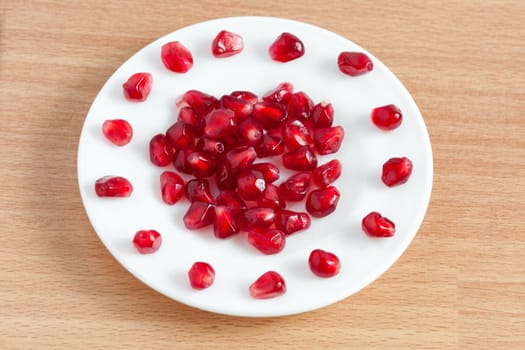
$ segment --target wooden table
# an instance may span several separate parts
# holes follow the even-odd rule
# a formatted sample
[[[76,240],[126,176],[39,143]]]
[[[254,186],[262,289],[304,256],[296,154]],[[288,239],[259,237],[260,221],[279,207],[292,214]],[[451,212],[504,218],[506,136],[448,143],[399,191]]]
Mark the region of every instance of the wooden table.
[[[19,1],[2,1],[0,71],[1,228],[0,261],[0,349],[62,348],[67,349],[124,349],[148,347],[178,349],[250,349],[277,348],[310,349],[525,349],[525,123],[525,1],[374,1],[367,4],[356,1],[204,1],[197,5],[192,2],[159,1],[150,6],[148,1]],[[332,306],[309,313],[274,319],[252,319],[229,317],[197,310],[173,301],[149,289],[120,266],[99,241],[83,209],[76,181],[76,150],[82,124],[89,107],[102,84],[123,61],[146,44],[164,34],[198,21],[234,15],[263,15],[287,17],[312,23],[340,34],[366,47],[390,67],[411,91],[425,118],[434,148],[435,178],[431,203],[423,225],[409,249],[389,271],[363,291]]]

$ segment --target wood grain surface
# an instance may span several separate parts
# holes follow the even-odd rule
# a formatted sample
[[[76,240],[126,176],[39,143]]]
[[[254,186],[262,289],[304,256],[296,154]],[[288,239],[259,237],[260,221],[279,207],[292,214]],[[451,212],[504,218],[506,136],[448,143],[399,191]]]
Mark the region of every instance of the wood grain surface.
[[[449,1],[251,1],[49,1],[3,0],[1,5],[0,52],[0,196],[0,349],[146,349],[285,349],[525,349],[525,74],[525,2],[489,0]],[[435,169],[434,189],[426,219],[411,246],[389,271],[361,292],[338,303],[316,311],[288,317],[253,319],[222,316],[190,308],[154,292],[121,267],[99,241],[84,212],[76,181],[76,151],[83,120],[98,90],[120,64],[147,43],[178,28],[208,19],[237,15],[262,15],[286,17],[318,25],[346,37],[367,48],[391,68],[412,93],[425,118],[433,146]]]

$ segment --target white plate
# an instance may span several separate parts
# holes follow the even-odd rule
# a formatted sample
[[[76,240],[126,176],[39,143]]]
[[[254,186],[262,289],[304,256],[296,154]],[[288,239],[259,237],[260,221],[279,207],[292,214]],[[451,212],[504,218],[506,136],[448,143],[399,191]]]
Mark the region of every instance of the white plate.
[[[407,248],[421,224],[430,198],[433,172],[431,146],[423,119],[413,99],[393,73],[376,58],[351,41],[316,26],[285,19],[261,17],[238,17],[213,20],[180,29],[153,42],[134,55],[109,78],[94,101],[86,118],[80,138],[78,154],[78,177],[81,196],[90,221],[105,246],[128,271],[155,290],[182,303],[217,313],[245,316],[281,316],[308,311],[334,303],[355,293],[373,281],[389,268]],[[210,229],[200,232],[187,231],[181,220],[189,204],[185,202],[172,206],[165,205],[160,199],[159,176],[163,170],[149,163],[148,144],[154,134],[165,131],[176,119],[175,99],[187,90],[196,89],[218,96],[237,90],[249,90],[261,95],[284,81],[292,82],[296,91],[303,90],[316,102],[329,99],[335,108],[335,123],[344,127],[346,135],[342,147],[336,155],[320,157],[320,164],[337,157],[343,164],[343,176],[335,183],[342,195],[335,213],[322,219],[313,219],[309,230],[289,237],[286,247],[279,255],[264,256],[247,244],[245,233],[226,240],[215,239]],[[194,66],[187,74],[178,74],[167,70],[160,60],[160,48],[165,42],[179,40],[194,53]],[[256,300],[249,297],[248,287],[260,274],[274,269],[284,276],[288,289],[285,295],[269,300]],[[268,55],[268,47],[282,31],[298,35],[305,45],[305,56],[287,63],[273,62]],[[406,156],[413,161],[414,169],[410,180],[402,186],[387,188],[380,180],[381,166],[389,157]],[[325,279],[315,277],[309,270],[307,260],[311,251],[317,248],[335,252],[341,258],[342,270],[336,277]],[[336,62],[340,51],[363,51],[372,58],[375,70],[359,77],[349,77],[339,72]],[[122,175],[134,184],[134,192],[130,198],[98,198],[94,191],[94,180],[106,175]],[[141,71],[150,72],[155,79],[149,99],[142,103],[129,102],[124,99],[121,86],[131,74]],[[388,239],[376,239],[365,236],[360,227],[361,218],[374,209],[396,222],[396,236]],[[245,46],[242,54],[222,59],[214,58],[211,53],[211,41],[223,28],[242,35]],[[103,120],[123,117],[133,125],[134,137],[130,144],[122,148],[113,145],[100,133]],[[391,132],[380,131],[369,120],[373,107],[395,103],[404,113],[403,125]],[[191,290],[186,272],[195,261],[208,261],[216,270],[215,284],[203,291]],[[132,245],[133,234],[140,229],[156,229],[163,235],[163,245],[156,254],[140,255]]]

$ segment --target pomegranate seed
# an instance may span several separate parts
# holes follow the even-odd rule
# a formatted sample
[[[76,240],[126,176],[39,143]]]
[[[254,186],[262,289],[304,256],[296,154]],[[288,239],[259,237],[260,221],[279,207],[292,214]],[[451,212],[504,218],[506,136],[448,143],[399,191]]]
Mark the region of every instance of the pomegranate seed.
[[[353,76],[358,76],[367,73],[373,69],[373,64],[369,57],[363,53],[357,52],[342,52],[338,57],[338,66],[341,72],[348,75]]]
[[[129,197],[133,190],[133,186],[126,178],[118,176],[105,176],[95,181],[95,190],[96,194],[100,197]]]
[[[173,162],[175,169],[181,172],[188,174],[192,174],[192,169],[190,165],[187,161],[187,157],[194,151],[191,149],[182,149],[184,150],[180,150],[176,151],[173,160]]]
[[[362,228],[365,233],[371,236],[376,237],[392,237],[395,232],[395,225],[392,221],[387,218],[382,216],[379,212],[371,212],[362,219]]]
[[[287,201],[299,201],[303,200],[307,193],[310,182],[311,177],[311,173],[307,172],[300,172],[295,174],[290,177],[279,186],[279,191],[281,198]]]
[[[155,165],[162,167],[169,165],[173,162],[174,154],[175,151],[168,139],[164,134],[156,134],[150,141],[149,145],[149,149],[150,161]]]
[[[323,101],[313,107],[311,114],[311,119],[313,124],[317,129],[322,128],[328,128],[332,126],[334,112],[332,104],[328,102]]]
[[[334,159],[316,168],[312,173],[312,179],[315,185],[319,187],[325,187],[331,184],[340,177],[342,169],[342,165],[338,160]]]
[[[172,205],[179,201],[183,195],[185,191],[185,187],[184,180],[176,173],[169,171],[164,171],[160,177],[162,199],[167,205]]]
[[[315,146],[317,151],[320,155],[324,155],[334,153],[338,151],[341,145],[342,141],[344,137],[344,129],[340,126],[335,126],[337,127],[324,128],[316,130],[315,134],[314,139]]]
[[[373,109],[371,116],[372,122],[379,128],[385,130],[392,130],[400,126],[402,119],[402,114],[400,109],[394,104],[389,104],[391,105],[387,105]]]
[[[204,137],[199,138],[196,144],[196,149],[197,151],[201,151],[208,154],[213,157],[217,158],[221,156],[224,152],[225,150],[225,145],[219,140],[212,139],[204,136]]]
[[[219,192],[217,198],[216,196],[216,201],[217,205],[226,206],[230,208],[236,216],[242,211],[246,209],[246,205],[244,201],[240,197],[236,191],[230,190],[223,190]]]
[[[191,126],[181,121],[177,121],[166,131],[166,135],[173,147],[177,150],[185,149],[194,147],[195,139],[194,131],[192,130]]]
[[[150,73],[134,73],[123,85],[123,92],[126,99],[133,101],[145,101],[149,95],[152,87],[153,78]]]
[[[215,173],[216,165],[216,161],[211,157],[207,154],[203,152],[196,151],[189,154],[187,158],[187,161],[190,166],[192,170],[192,173],[195,177],[200,178],[208,177]]]
[[[280,209],[285,207],[285,203],[279,191],[278,187],[272,184],[266,184],[266,187],[263,193],[261,198],[257,201],[257,205],[263,207],[270,207],[276,209]]]
[[[102,126],[102,131],[104,135],[109,141],[118,146],[123,146],[127,144],[131,141],[133,134],[132,128],[130,124],[125,120],[121,119],[105,120]]]
[[[199,137],[204,133],[205,119],[196,114],[191,107],[187,106],[180,109],[177,120],[185,123],[189,125],[193,128],[194,134]]]
[[[266,187],[266,183],[262,177],[257,177],[253,172],[244,170],[246,171],[241,172],[237,178],[237,190],[240,196],[244,200],[257,200],[261,198]]]
[[[261,158],[266,157],[279,155],[283,153],[285,149],[284,141],[279,137],[266,134],[262,137],[262,141],[256,148],[256,155]]]
[[[246,169],[250,167],[253,163],[257,156],[255,149],[251,146],[241,146],[231,150],[226,153],[226,159],[230,167],[234,172],[242,169]]]
[[[286,153],[282,155],[283,165],[287,168],[293,170],[303,171],[312,170],[317,167],[317,159],[311,148],[308,146],[303,146],[291,151]]]
[[[240,99],[251,103],[252,105],[258,102],[258,98],[257,95],[253,94],[252,92],[246,91],[234,91],[229,95]]]
[[[161,57],[165,67],[174,72],[181,73],[185,73],[192,68],[193,64],[193,58],[191,52],[183,45],[177,41],[169,42],[163,45],[161,49]]]
[[[222,58],[229,57],[239,53],[243,50],[243,40],[241,36],[225,30],[222,30],[214,39],[212,43],[212,52],[215,57]]]
[[[193,230],[205,227],[212,224],[214,219],[214,211],[213,204],[205,202],[196,201],[191,203],[191,204],[184,216],[183,221],[187,229]]]
[[[274,209],[270,208],[258,207],[254,207],[245,210],[237,216],[237,222],[238,226],[241,231],[248,231],[259,228],[268,228],[274,223],[276,214]]]
[[[252,230],[248,232],[248,242],[257,249],[264,254],[269,255],[278,253],[283,250],[285,246],[286,240],[285,234],[280,230],[274,229],[262,230]]]
[[[300,119],[304,121],[310,119],[311,112],[314,106],[312,101],[310,97],[305,93],[301,91],[296,93],[292,94],[287,109],[288,113],[288,117],[291,118]]]
[[[188,198],[192,203],[197,201],[204,202],[212,204],[216,202],[215,201],[211,193],[210,186],[208,180],[204,179],[192,179],[186,183],[186,194]]]
[[[335,276],[339,273],[341,265],[339,259],[335,254],[320,249],[316,249],[311,252],[308,260],[309,266],[312,272],[317,276],[326,278]]]
[[[235,115],[232,110],[226,109],[216,109],[209,114],[205,119],[206,123],[204,130],[204,134],[211,138],[220,138],[231,135],[235,134],[237,129],[235,119]]]
[[[238,136],[240,137],[241,141],[248,145],[255,145],[261,142],[263,137],[263,127],[261,123],[255,119],[250,117],[240,122],[238,129]]]
[[[150,254],[156,252],[160,247],[162,243],[162,239],[160,233],[154,230],[140,230],[134,235],[133,243],[137,250],[142,254]]]
[[[392,158],[385,162],[383,166],[381,180],[382,178],[383,183],[389,187],[391,187],[403,184],[407,182],[412,172],[413,166],[411,161],[406,157],[402,157],[400,158]]]
[[[213,284],[215,276],[215,272],[212,266],[205,262],[195,262],[191,267],[188,273],[190,284],[192,288],[197,290],[201,290],[205,289],[209,287]]]
[[[284,209],[278,211],[276,218],[277,227],[281,229],[285,234],[289,235],[298,231],[305,230],[309,228],[311,224],[310,216],[306,213],[302,212],[296,212],[289,210]]]
[[[289,119],[282,125],[282,136],[285,144],[289,150],[294,150],[302,146],[312,145],[313,139],[308,129],[300,120],[294,119]]]
[[[340,193],[334,186],[329,186],[324,188],[314,190],[309,193],[306,200],[306,209],[309,214],[314,217],[320,218],[328,215],[335,211],[337,205],[340,197]]]
[[[272,183],[279,179],[280,175],[280,173],[279,168],[275,165],[271,163],[267,162],[263,162],[261,163],[253,164],[251,167],[252,172],[254,172],[258,177],[262,177],[265,181],[268,184]]]
[[[234,210],[226,206],[215,206],[214,231],[214,235],[218,238],[226,238],[240,231],[239,230],[236,223]]]
[[[298,39],[295,35],[288,33],[284,32],[273,42],[269,49],[269,54],[272,59],[276,61],[283,62],[287,62],[298,58],[304,55],[304,46],[301,40]]]
[[[243,120],[251,114],[253,110],[253,106],[251,102],[229,95],[223,95],[220,100],[221,106],[226,109],[229,109],[233,111],[238,122]]]
[[[213,110],[219,107],[219,100],[215,97],[200,91],[196,90],[189,90],[180,97],[177,102],[177,106],[180,107],[188,106],[192,108],[195,113],[202,118],[203,118],[207,115]]]
[[[279,103],[283,104],[287,104],[287,103],[291,96],[293,91],[293,86],[291,83],[285,82],[280,84],[274,89],[266,93],[263,97],[263,101]]]
[[[251,297],[258,299],[266,299],[276,297],[285,294],[286,290],[286,285],[284,280],[281,275],[274,271],[268,271],[259,277],[255,282],[250,285],[249,290]]]
[[[286,109],[279,104],[272,102],[264,102],[258,102],[255,104],[253,106],[252,116],[258,120],[267,127],[275,127],[279,126],[287,117],[287,113]]]
[[[229,164],[229,162],[225,158],[221,158],[217,160],[216,171],[216,175],[215,179],[217,186],[220,190],[233,189],[235,188],[237,181],[237,171],[234,171]]]

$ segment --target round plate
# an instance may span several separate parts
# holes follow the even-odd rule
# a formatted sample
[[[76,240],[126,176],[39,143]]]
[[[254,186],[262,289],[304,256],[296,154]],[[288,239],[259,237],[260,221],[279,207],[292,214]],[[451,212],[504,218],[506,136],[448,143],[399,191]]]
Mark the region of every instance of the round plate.
[[[238,17],[213,20],[180,29],[153,42],[134,55],[109,78],[94,101],[86,118],[80,138],[78,154],[78,178],[81,195],[89,219],[104,245],[125,268],[150,287],[171,298],[191,306],[219,313],[243,316],[278,316],[304,312],[325,306],[350,296],[376,279],[392,265],[410,244],[423,220],[431,193],[433,169],[430,141],[422,116],[409,93],[389,69],[365,50],[349,40],[316,26],[285,19],[261,17]],[[335,125],[343,125],[345,132],[344,142],[338,153],[319,158],[319,165],[337,157],[343,165],[343,174],[335,183],[342,195],[337,209],[331,216],[312,220],[311,229],[289,236],[284,251],[275,255],[265,256],[247,243],[245,232],[224,240],[214,238],[211,228],[191,232],[183,226],[182,217],[190,204],[184,200],[171,207],[161,201],[159,175],[165,170],[150,164],[148,146],[152,135],[164,132],[177,119],[175,100],[187,90],[197,89],[218,97],[236,90],[249,90],[260,96],[284,81],[293,83],[295,91],[305,91],[315,102],[331,100],[335,111]],[[194,55],[194,67],[186,74],[173,73],[164,67],[160,58],[161,45],[174,40],[182,42]],[[287,293],[274,299],[257,300],[250,297],[248,289],[251,283],[268,270],[278,271],[286,279]],[[304,42],[305,56],[286,63],[273,62],[268,55],[268,47],[283,32],[293,33]],[[388,158],[407,155],[414,164],[412,176],[406,184],[393,188],[386,187],[380,180],[382,165]],[[346,76],[337,69],[337,57],[341,51],[362,51],[370,56],[374,64],[373,72],[357,77]],[[98,198],[94,191],[94,181],[106,175],[123,175],[135,186],[130,198]],[[308,257],[311,251],[318,248],[337,254],[341,261],[341,272],[333,278],[318,278],[308,268]],[[135,72],[150,72],[154,79],[151,94],[144,103],[129,102],[123,97],[122,84]],[[378,211],[396,223],[396,235],[391,238],[370,238],[361,231],[361,219],[371,211]],[[223,29],[239,34],[244,38],[244,50],[238,55],[221,59],[211,56],[211,41]],[[388,132],[380,131],[369,121],[372,108],[395,103],[404,113],[403,123],[398,129]],[[102,134],[101,127],[105,119],[124,118],[134,127],[134,138],[124,147],[113,146]],[[197,291],[190,288],[187,271],[195,261],[207,261],[216,269],[215,283],[207,290]],[[135,232],[142,229],[154,229],[162,233],[163,243],[159,251],[148,255],[140,255],[131,243]],[[304,211],[304,202],[293,207]]]

